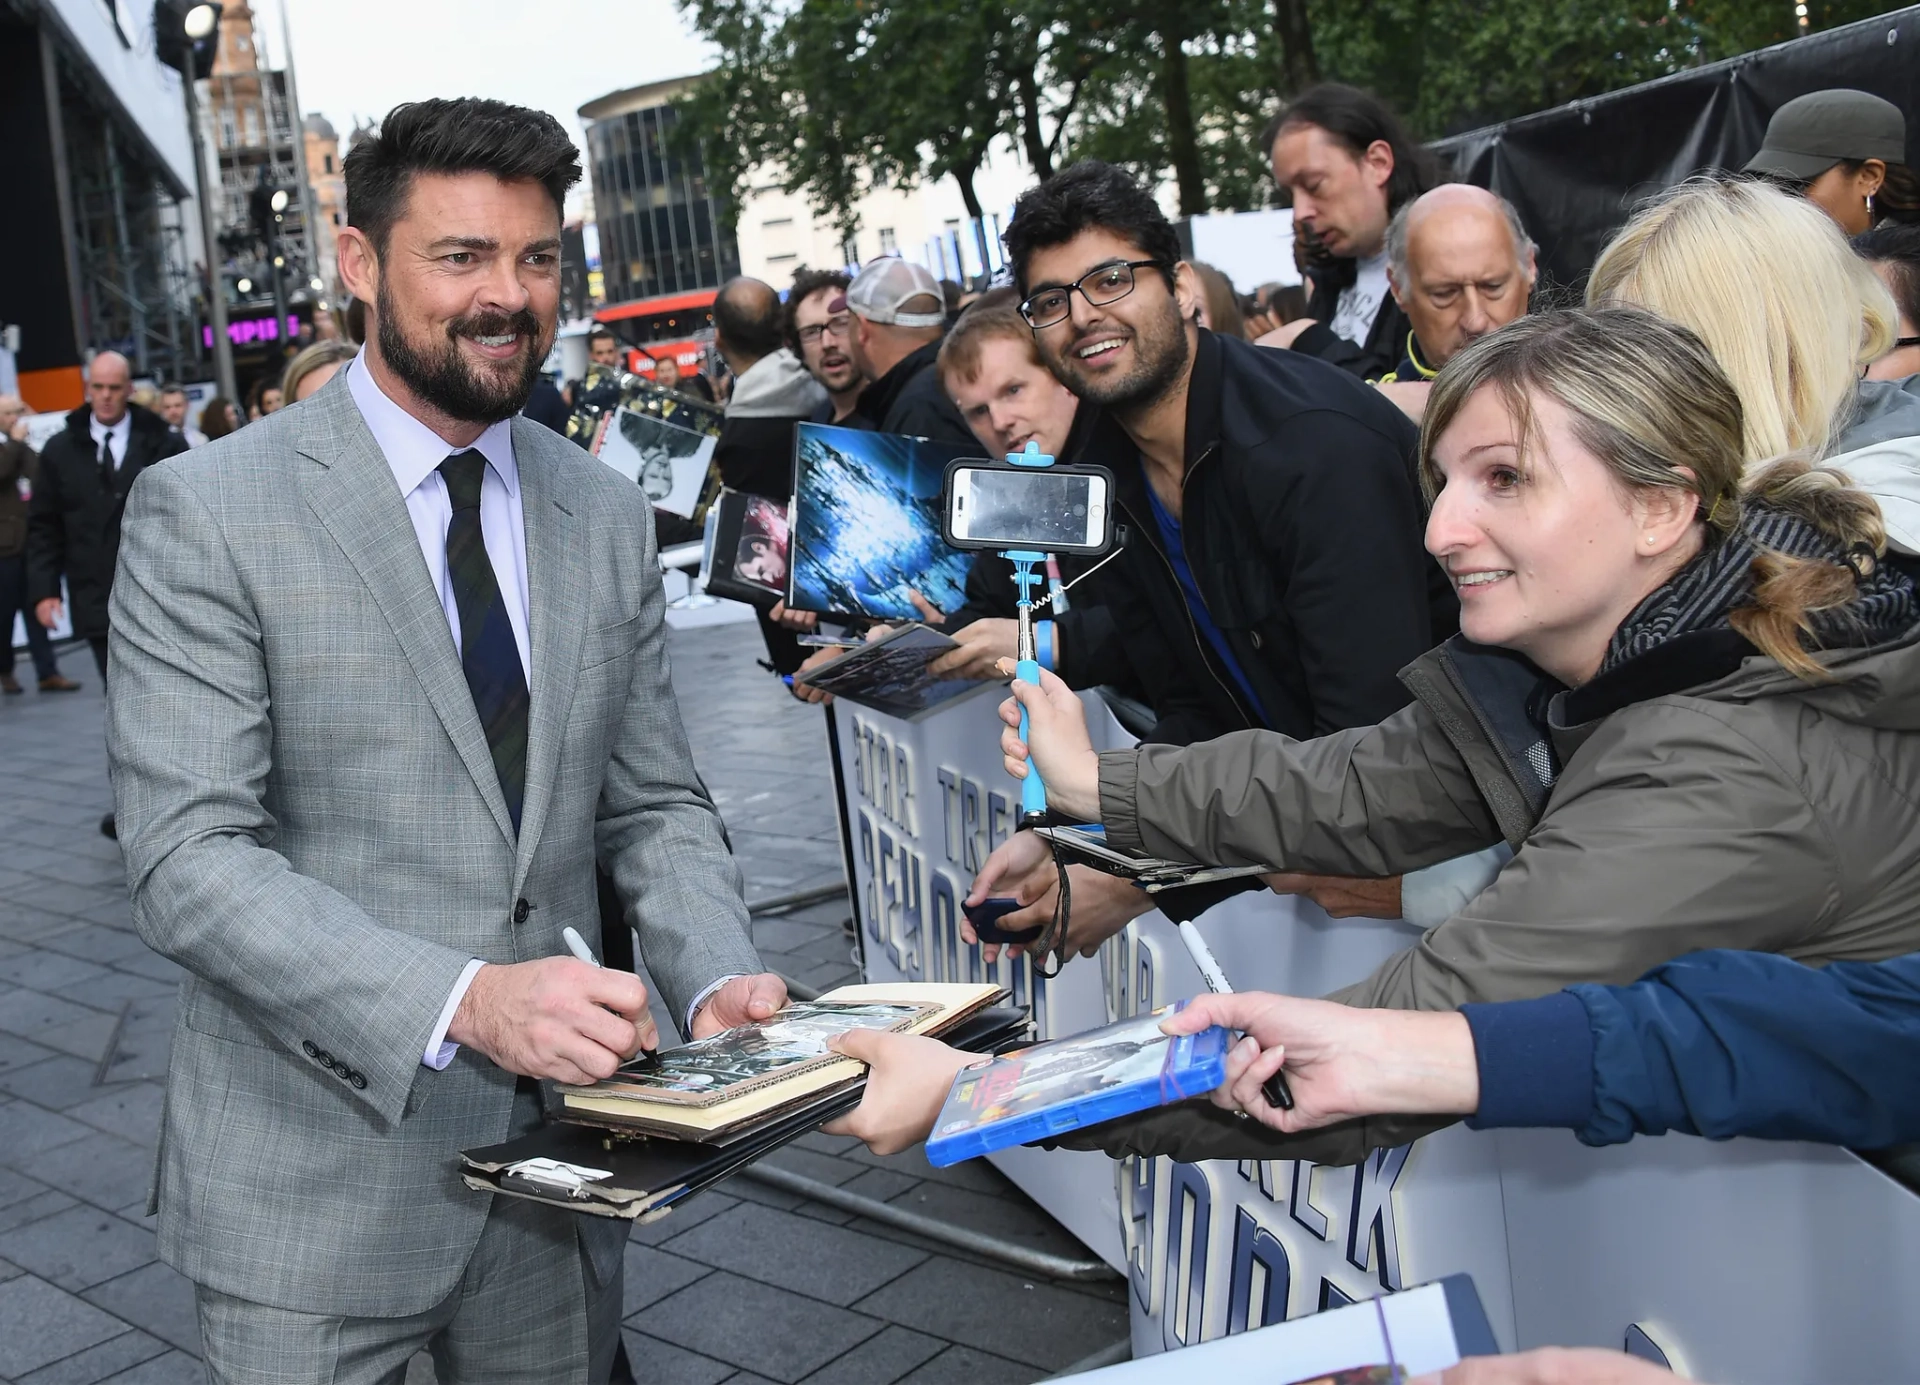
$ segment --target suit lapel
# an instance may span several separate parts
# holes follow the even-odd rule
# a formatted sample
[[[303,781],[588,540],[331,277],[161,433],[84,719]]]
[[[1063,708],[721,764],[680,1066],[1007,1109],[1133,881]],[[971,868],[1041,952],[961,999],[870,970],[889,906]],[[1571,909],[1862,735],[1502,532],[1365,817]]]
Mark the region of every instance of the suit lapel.
[[[566,722],[572,706],[591,595],[589,556],[580,540],[582,526],[577,514],[581,504],[567,483],[566,465],[540,445],[549,438],[541,426],[517,416],[513,421],[515,455],[521,491],[528,570],[531,670],[527,774],[516,870],[516,890],[529,867],[552,801]]]
[[[408,511],[388,465],[354,405],[343,374],[322,394],[330,408],[312,411],[323,427],[304,431],[299,450],[319,466],[304,472],[302,486],[306,501],[368,587],[399,642],[422,688],[509,843],[514,839],[512,823],[443,608],[431,582]]]

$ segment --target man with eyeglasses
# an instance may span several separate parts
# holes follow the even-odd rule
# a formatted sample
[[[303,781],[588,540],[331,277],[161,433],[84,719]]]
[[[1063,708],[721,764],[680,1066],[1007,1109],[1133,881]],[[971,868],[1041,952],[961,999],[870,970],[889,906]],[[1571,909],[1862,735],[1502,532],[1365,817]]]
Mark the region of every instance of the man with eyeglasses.
[[[1424,515],[1412,468],[1417,430],[1395,407],[1349,373],[1301,353],[1263,349],[1197,327],[1200,283],[1152,194],[1115,166],[1085,160],[1021,197],[1004,238],[1025,316],[1044,364],[1082,401],[1067,454],[1113,469],[1124,552],[1102,571],[1102,597],[1158,720],[1145,740],[1181,745],[1255,727],[1305,739],[1382,720],[1410,700],[1395,674],[1458,625],[1454,596],[1422,545]],[[1122,880],[1073,868],[1070,948],[1086,952],[1152,905],[1188,918],[1233,889],[1208,886],[1149,897]],[[1363,912],[1391,918],[1401,913],[1398,882],[1342,882],[1342,888],[1370,893]],[[1002,925],[1013,930],[1052,919],[1055,897],[1052,889]],[[1290,877],[1289,890],[1315,888]]]
[[[827,391],[827,400],[814,412],[811,422],[844,426],[861,426],[855,408],[867,381],[849,352],[854,318],[844,307],[836,314],[830,306],[844,295],[852,279],[838,271],[803,269],[797,272],[786,301],[786,337],[790,348],[798,354],[805,369]]]

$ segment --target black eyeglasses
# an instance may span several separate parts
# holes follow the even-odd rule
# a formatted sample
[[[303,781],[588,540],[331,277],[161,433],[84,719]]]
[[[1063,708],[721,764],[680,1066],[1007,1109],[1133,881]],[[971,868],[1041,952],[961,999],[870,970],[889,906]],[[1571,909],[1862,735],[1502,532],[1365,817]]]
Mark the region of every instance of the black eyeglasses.
[[[1129,262],[1117,262],[1097,267],[1074,284],[1040,289],[1020,303],[1019,311],[1030,327],[1037,330],[1055,325],[1070,316],[1071,293],[1078,291],[1090,306],[1103,306],[1124,298],[1134,290],[1136,283],[1134,270],[1145,268],[1166,268],[1166,262],[1151,259]]]
[[[844,340],[850,337],[853,316],[849,313],[842,313],[831,317],[824,323],[799,328],[796,333],[798,340],[804,345],[813,345],[830,333]]]

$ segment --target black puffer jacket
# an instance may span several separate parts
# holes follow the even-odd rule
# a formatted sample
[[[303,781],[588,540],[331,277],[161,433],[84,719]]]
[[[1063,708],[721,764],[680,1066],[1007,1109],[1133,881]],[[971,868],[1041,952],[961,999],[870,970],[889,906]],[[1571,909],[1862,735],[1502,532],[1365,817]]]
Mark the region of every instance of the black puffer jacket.
[[[108,630],[108,601],[118,556],[121,519],[130,487],[145,467],[188,450],[187,441],[154,413],[138,405],[129,406],[132,420],[126,452],[110,486],[103,482],[98,451],[91,437],[87,405],[69,412],[65,429],[50,439],[42,453],[28,524],[27,556],[29,605],[61,594],[61,577],[66,578],[73,630],[83,637],[104,637]]]
[[[976,442],[962,415],[946,393],[936,364],[940,344],[938,340],[922,345],[866,387],[856,405],[855,414],[871,430],[972,446]],[[849,419],[848,426],[863,426]]]

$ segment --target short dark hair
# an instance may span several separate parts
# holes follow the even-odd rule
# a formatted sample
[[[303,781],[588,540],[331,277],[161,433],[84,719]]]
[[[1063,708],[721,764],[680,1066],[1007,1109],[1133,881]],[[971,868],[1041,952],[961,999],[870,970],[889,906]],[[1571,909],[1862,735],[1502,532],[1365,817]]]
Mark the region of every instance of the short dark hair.
[[[156,399],[172,394],[186,395],[187,391],[182,384],[169,381],[161,384],[156,391]]]
[[[759,359],[777,352],[783,344],[782,331],[783,307],[776,292],[763,281],[742,276],[731,280],[720,289],[713,303],[713,315],[717,337],[734,350]]]
[[[1393,155],[1395,167],[1385,187],[1389,215],[1438,184],[1440,172],[1437,160],[1411,137],[1401,120],[1387,104],[1373,94],[1346,84],[1327,82],[1309,88],[1284,107],[1268,122],[1261,143],[1270,159],[1274,144],[1285,129],[1303,125],[1317,126],[1357,160],[1375,141],[1388,143]]]
[[[616,333],[610,328],[603,326],[597,326],[588,333],[588,344],[590,350],[593,342],[603,339],[613,341],[618,345],[619,339]]]
[[[397,105],[383,120],[377,133],[356,139],[342,163],[347,199],[347,222],[367,234],[378,253],[384,254],[392,226],[402,216],[414,174],[488,173],[504,182],[539,181],[561,214],[567,193],[582,177],[578,152],[557,119],[544,112],[481,98],[435,99]]]
[[[799,347],[796,318],[798,306],[807,298],[825,289],[831,289],[843,294],[852,283],[850,276],[838,270],[817,270],[801,266],[796,272],[785,302],[782,317],[782,332],[788,348],[797,352]]]
[[[1028,289],[1027,268],[1034,251],[1064,244],[1088,229],[1100,229],[1119,235],[1139,247],[1144,257],[1161,262],[1170,289],[1174,282],[1173,266],[1183,259],[1177,234],[1151,193],[1122,168],[1095,160],[1082,159],[1020,196],[1003,239],[1018,290],[1024,295]]]
[[[1886,266],[1896,304],[1901,315],[1910,323],[1920,323],[1920,225],[1902,224],[1888,222],[1854,237],[1852,243],[1854,250],[1868,262]]]

